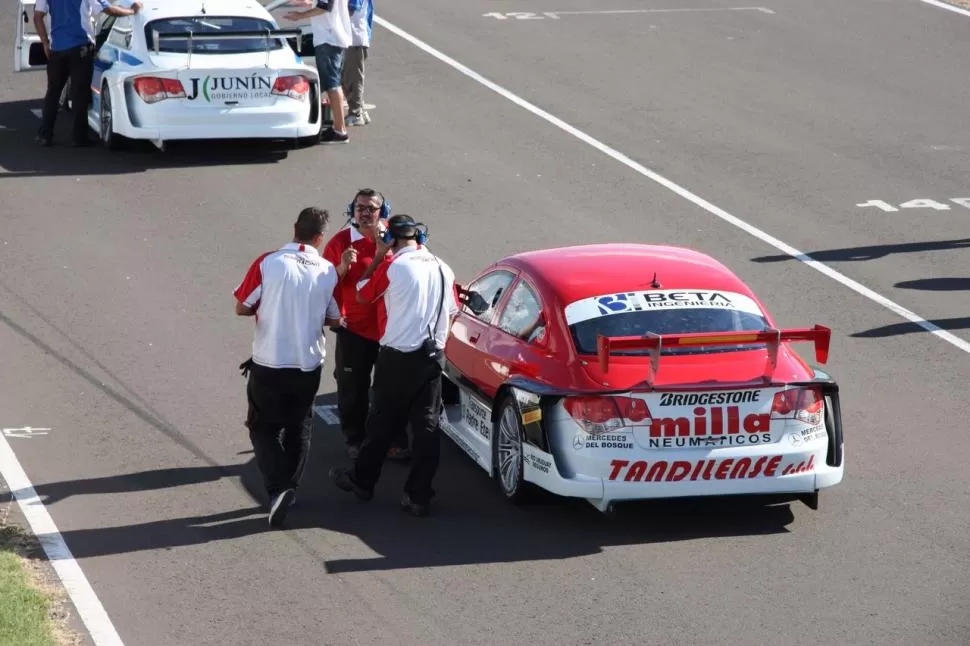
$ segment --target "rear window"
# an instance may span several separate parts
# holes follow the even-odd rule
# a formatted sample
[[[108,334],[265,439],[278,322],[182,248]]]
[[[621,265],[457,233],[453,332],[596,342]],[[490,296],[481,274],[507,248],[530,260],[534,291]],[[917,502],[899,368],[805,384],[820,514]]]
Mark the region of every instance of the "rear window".
[[[767,321],[754,301],[743,295],[730,292],[715,292],[707,290],[654,290],[652,291],[608,294],[585,299],[570,304],[565,310],[566,319],[578,352],[585,354],[596,354],[596,336],[642,336],[648,332],[656,334],[703,333],[738,331],[763,331],[769,327]],[[761,347],[765,344],[748,344],[741,346],[696,346],[664,349],[663,354],[690,354],[744,350]],[[616,355],[633,355],[648,354],[648,350],[616,351]]]
[[[155,20],[146,25],[145,32],[149,50],[154,51],[154,32],[157,31],[161,34],[194,34],[191,52],[203,54],[228,54],[262,52],[267,50],[267,39],[257,33],[261,31],[277,29],[272,23],[262,19],[247,17],[227,17],[198,16]],[[190,41],[186,40],[159,40],[159,52],[187,53]],[[205,34],[247,31],[256,32],[252,38],[219,39],[205,38]],[[269,50],[277,50],[285,46],[282,38],[274,38],[269,41]]]

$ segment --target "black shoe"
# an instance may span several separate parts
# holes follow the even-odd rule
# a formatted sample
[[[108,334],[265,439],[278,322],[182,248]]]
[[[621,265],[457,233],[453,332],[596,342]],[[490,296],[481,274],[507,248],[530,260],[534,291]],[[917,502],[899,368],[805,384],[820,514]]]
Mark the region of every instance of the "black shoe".
[[[285,520],[287,514],[295,499],[295,491],[292,489],[287,489],[278,495],[273,501],[268,518],[269,525],[272,527],[280,527]]]
[[[338,488],[347,492],[352,492],[356,497],[362,501],[369,501],[373,496],[373,492],[365,489],[356,484],[352,478],[350,470],[342,468],[332,468],[329,473],[331,479]]]
[[[320,140],[320,144],[343,144],[349,142],[349,134],[345,133],[342,134],[338,133],[331,127],[321,133]]]
[[[37,135],[34,140],[36,144],[42,147],[49,147],[53,145],[52,137],[41,135]]]
[[[429,511],[429,505],[417,503],[411,500],[409,494],[404,493],[400,505],[402,510],[415,517],[424,517],[428,515]]]

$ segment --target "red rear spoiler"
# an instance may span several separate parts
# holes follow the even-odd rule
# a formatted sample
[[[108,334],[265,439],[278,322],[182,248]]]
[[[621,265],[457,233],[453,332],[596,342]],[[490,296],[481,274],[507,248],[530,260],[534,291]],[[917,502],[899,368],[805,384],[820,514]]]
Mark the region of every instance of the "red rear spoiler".
[[[736,346],[754,343],[768,343],[768,359],[764,375],[765,381],[770,381],[777,363],[778,348],[782,342],[814,342],[817,362],[823,364],[827,363],[831,336],[831,329],[816,324],[813,328],[773,329],[761,332],[727,332],[662,335],[648,333],[644,336],[608,337],[601,335],[597,336],[597,353],[601,370],[608,372],[610,356],[614,351],[625,350],[646,349],[651,351],[651,375],[648,382],[658,373],[660,355],[663,348],[703,345]]]

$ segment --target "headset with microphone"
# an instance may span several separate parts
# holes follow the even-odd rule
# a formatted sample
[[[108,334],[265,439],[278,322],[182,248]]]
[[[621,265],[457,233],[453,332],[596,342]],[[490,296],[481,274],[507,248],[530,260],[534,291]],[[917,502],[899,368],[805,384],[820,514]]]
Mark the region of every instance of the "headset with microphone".
[[[355,217],[355,213],[356,199],[364,193],[360,190],[348,205],[345,213],[348,218],[346,223],[356,228],[358,227]],[[391,203],[379,192],[375,193],[381,198],[381,205],[379,211],[379,219],[386,221],[391,215]]]
[[[387,228],[382,235],[382,241],[386,244],[391,244],[395,239],[400,240],[413,239],[420,245],[424,245],[428,238],[428,233],[427,226],[421,222],[416,222],[409,216],[404,215],[402,220],[394,223],[389,222]],[[407,229],[415,228],[415,233],[408,235],[402,235],[401,231]]]

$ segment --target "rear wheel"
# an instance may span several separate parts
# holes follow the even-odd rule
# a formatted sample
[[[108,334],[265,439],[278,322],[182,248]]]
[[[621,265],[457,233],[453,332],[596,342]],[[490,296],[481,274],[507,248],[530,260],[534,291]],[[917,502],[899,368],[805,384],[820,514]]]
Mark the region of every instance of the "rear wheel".
[[[494,439],[494,458],[496,477],[504,497],[512,503],[520,503],[528,499],[531,492],[531,485],[524,480],[523,451],[523,439],[524,433],[519,415],[512,396],[506,396],[501,405],[499,415],[493,429]]]
[[[119,136],[115,134],[113,124],[114,124],[113,109],[110,92],[106,83],[102,85],[100,106],[99,125],[99,136],[104,147],[110,150],[116,150],[120,148],[121,141]]]

